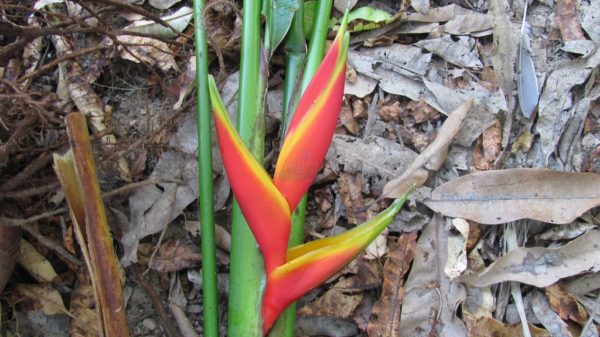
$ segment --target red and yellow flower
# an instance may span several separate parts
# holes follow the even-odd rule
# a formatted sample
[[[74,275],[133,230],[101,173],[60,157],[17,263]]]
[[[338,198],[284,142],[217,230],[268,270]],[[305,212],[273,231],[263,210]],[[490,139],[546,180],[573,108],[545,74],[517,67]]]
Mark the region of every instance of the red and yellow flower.
[[[401,208],[405,198],[397,200],[387,209],[366,223],[339,235],[314,241],[289,249],[288,244],[291,225],[291,214],[316,177],[331,143],[343,97],[346,62],[348,50],[349,36],[346,30],[347,14],[335,40],[301,99],[293,116],[280,153],[272,179],[244,144],[232,124],[212,78],[209,85],[216,131],[223,162],[235,197],[264,257],[266,280],[262,306],[263,332],[267,333],[281,312],[294,301],[329,278],[359,254],[392,220],[394,216]]]

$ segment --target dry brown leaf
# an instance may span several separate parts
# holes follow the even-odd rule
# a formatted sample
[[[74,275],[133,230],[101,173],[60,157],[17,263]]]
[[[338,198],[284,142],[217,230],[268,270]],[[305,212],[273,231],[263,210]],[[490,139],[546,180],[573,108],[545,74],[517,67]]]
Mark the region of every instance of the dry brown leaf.
[[[77,274],[77,280],[71,297],[70,308],[74,318],[71,322],[70,332],[70,336],[75,337],[94,337],[99,336],[99,332],[101,328],[101,320],[95,306],[96,300],[95,302],[94,290],[89,277],[89,273],[84,269],[80,269]]]
[[[496,120],[494,124],[483,132],[482,139],[484,157],[486,161],[490,162],[494,162],[500,153],[502,149],[502,131],[501,126],[499,120]]]
[[[399,336],[400,326],[400,310],[402,303],[404,292],[403,286],[404,282],[404,277],[408,270],[415,254],[417,236],[416,232],[411,232],[400,236],[398,240],[398,247],[390,251],[390,253],[384,267],[383,284],[383,288],[381,298],[373,307],[372,316],[367,328],[368,336],[388,337]]]
[[[157,255],[152,262],[151,268],[161,272],[173,272],[198,266],[202,256],[198,253],[198,249],[192,245],[183,243],[179,240],[169,240],[161,245]]]
[[[547,222],[563,224],[569,223],[586,211],[600,204],[600,175],[589,173],[561,172],[543,169],[531,169],[519,168],[505,170],[478,172],[464,176],[444,184],[433,191],[430,198],[424,202],[430,208],[447,216],[464,218],[484,224],[499,224],[526,218]]]
[[[354,135],[358,133],[359,129],[359,125],[358,124],[355,120],[353,114],[352,109],[346,101],[342,106],[340,110],[340,116],[339,116],[341,123],[345,126],[348,131]]]
[[[397,198],[401,196],[413,186],[418,187],[427,179],[422,179],[424,175],[421,168],[430,161],[435,155],[448,146],[461,128],[474,101],[473,99],[469,99],[462,104],[454,111],[450,114],[439,130],[435,140],[420,154],[404,172],[401,176],[390,181],[384,186],[383,195],[388,198]],[[406,188],[406,182],[413,183]],[[414,179],[418,177],[421,179]]]
[[[341,277],[334,287],[337,289],[348,292],[352,292],[361,291],[374,288],[380,286],[383,272],[380,265],[380,261],[376,260],[371,260],[364,258],[358,258],[353,262],[354,266],[357,270],[354,275],[346,276]]]
[[[323,295],[314,301],[304,306],[298,311],[298,315],[303,316],[321,316],[341,318],[350,318],[356,308],[362,300],[363,296],[363,292],[355,293],[347,293],[335,288],[331,288]]]
[[[563,41],[580,40],[584,40],[586,39],[581,26],[576,10],[576,0],[558,0],[555,7],[555,20],[557,25],[560,30]]]
[[[362,195],[362,188],[365,183],[362,175],[356,175],[345,173],[338,178],[338,183],[340,187],[340,191],[342,202],[346,209],[346,217],[348,222],[355,225],[358,225],[363,223],[374,216],[378,210],[377,204],[373,204],[373,206],[365,210],[365,205],[368,203]]]
[[[54,281],[58,276],[56,272],[48,260],[41,254],[37,251],[35,247],[22,238],[19,247],[19,251],[17,257],[17,262],[34,278],[41,283]]]
[[[554,284],[544,289],[550,305],[554,311],[558,313],[563,320],[571,320],[583,325],[589,317],[584,307],[576,301],[570,293],[562,286],[558,284]]]
[[[467,312],[463,311],[463,318],[468,328],[468,337],[487,337],[491,336],[498,337],[523,337],[523,329],[521,324],[506,324],[496,320],[491,317],[477,317]],[[551,337],[551,334],[547,331],[530,324],[529,325],[529,329],[532,337]]]
[[[25,298],[39,304],[46,315],[65,314],[72,316],[70,312],[65,307],[60,293],[49,284],[20,284],[15,289],[15,295]]]
[[[497,260],[482,271],[468,271],[457,280],[466,284],[477,287],[483,287],[506,281],[516,281],[538,287],[546,287],[561,279],[592,270],[600,270],[600,252],[597,248],[600,237],[600,231],[593,230],[559,248],[545,248],[541,247],[523,248],[518,248],[511,251]]]

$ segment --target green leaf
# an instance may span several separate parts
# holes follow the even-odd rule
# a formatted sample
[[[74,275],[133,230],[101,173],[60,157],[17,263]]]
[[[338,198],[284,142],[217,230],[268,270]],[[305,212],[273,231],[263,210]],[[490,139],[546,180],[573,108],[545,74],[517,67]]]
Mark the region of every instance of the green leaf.
[[[270,3],[270,8],[263,8],[263,14],[266,19],[265,46],[270,57],[285,37],[291,25],[294,14],[299,7],[298,0],[272,0],[265,3]]]
[[[375,29],[392,22],[397,18],[387,12],[376,8],[365,6],[366,7],[361,7],[354,10],[349,13],[350,32],[357,32]],[[330,26],[336,31],[339,23],[339,19],[333,18],[330,21]]]

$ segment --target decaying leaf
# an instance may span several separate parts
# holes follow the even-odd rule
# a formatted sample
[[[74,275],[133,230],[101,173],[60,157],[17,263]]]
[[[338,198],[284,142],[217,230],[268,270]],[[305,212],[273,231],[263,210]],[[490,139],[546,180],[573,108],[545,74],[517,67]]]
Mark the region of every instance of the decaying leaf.
[[[161,272],[173,272],[196,267],[198,266],[201,260],[201,256],[198,252],[199,250],[194,246],[183,242],[179,240],[170,240],[163,243],[158,250],[158,254],[152,261],[151,268]]]
[[[520,168],[495,171],[477,172],[459,178],[442,185],[433,191],[430,199],[425,202],[428,207],[447,216],[464,218],[484,224],[499,224],[525,218],[533,219],[545,222],[567,224],[586,211],[600,204],[600,175],[588,173],[561,172],[542,169],[528,169]]]
[[[479,317],[463,311],[464,320],[468,328],[468,337],[486,337],[490,336],[499,337],[523,337],[523,330],[521,324],[506,324],[494,319],[490,316],[479,316]],[[551,337],[552,335],[546,330],[539,328],[532,324],[529,324],[529,329],[532,337]]]
[[[474,39],[467,36],[459,36],[457,42],[448,36],[445,37],[423,40],[418,41],[415,45],[425,49],[433,53],[447,61],[462,67],[478,69],[482,69],[483,65],[479,58],[478,50],[472,45],[475,43]]]
[[[536,108],[539,98],[539,92],[536,73],[532,55],[533,54],[530,41],[531,39],[531,28],[526,21],[527,6],[526,5],[521,31],[521,38],[518,61],[518,79],[517,86],[519,103],[522,113],[526,118],[530,118]]]
[[[332,146],[327,156],[327,160],[333,168],[339,165],[344,165],[344,171],[350,173],[359,173],[371,179],[374,188],[382,188],[383,182],[396,176],[406,168],[416,158],[417,154],[411,150],[395,142],[379,137],[371,137],[364,139],[348,136],[344,136],[335,134],[333,139]]]
[[[298,315],[303,316],[322,316],[340,318],[349,318],[361,301],[364,296],[362,292],[352,293],[348,293],[335,288],[331,288],[324,294],[314,301],[304,306],[298,310]]]
[[[542,293],[535,291],[533,295],[532,304],[532,308],[536,316],[544,327],[549,331],[552,336],[559,337],[571,337],[573,336],[569,330],[567,324],[562,320],[558,314],[554,312],[550,306],[546,297]]]
[[[401,324],[400,319],[401,308],[404,294],[403,288],[404,284],[404,277],[408,270],[414,257],[416,246],[417,232],[410,233],[401,235],[398,240],[398,246],[391,251],[384,266],[383,287],[381,298],[375,304],[372,311],[372,315],[367,328],[369,336],[393,337],[400,335]]]
[[[305,317],[301,316],[297,318],[296,325],[296,334],[304,336],[318,336],[322,335],[327,336],[355,336],[358,332],[356,324],[349,319],[343,319],[331,317],[316,316]]]
[[[58,276],[56,272],[48,260],[36,250],[36,248],[27,241],[22,238],[20,244],[18,245],[19,249],[17,256],[17,262],[32,276],[39,282],[53,282]]]
[[[119,47],[120,55],[122,58],[136,63],[144,63],[150,66],[157,66],[163,71],[168,71],[171,69],[178,69],[175,59],[168,46],[165,42],[156,39],[140,36],[122,35],[117,37],[118,41],[122,43]]]
[[[451,281],[455,279],[467,269],[467,253],[466,248],[470,224],[465,220],[460,218],[456,218],[449,221],[451,223],[447,225],[447,229],[450,233],[448,236],[448,246],[446,263],[444,267],[444,271]]]
[[[71,315],[69,311],[66,308],[59,292],[49,284],[20,284],[15,289],[15,295],[21,296],[41,305],[43,312],[47,315],[64,314]]]
[[[396,198],[401,196],[413,185],[417,187],[423,184],[427,178],[426,172],[422,169],[424,165],[428,163],[431,159],[435,155],[450,144],[462,126],[466,118],[473,103],[472,99],[465,102],[461,105],[453,112],[449,116],[439,130],[435,140],[416,158],[412,162],[402,175],[390,181],[384,186],[383,193],[387,198]]]
[[[585,36],[581,27],[576,10],[576,0],[558,0],[555,7],[555,21],[560,30],[563,41],[580,40],[585,40]]]
[[[571,320],[582,325],[587,321],[588,315],[584,307],[576,301],[574,297],[562,286],[558,284],[554,284],[544,289],[549,303],[553,310],[564,320]]]
[[[554,152],[568,121],[576,112],[572,109],[575,105],[573,88],[585,83],[593,72],[600,64],[600,48],[597,48],[594,52],[587,56],[562,63],[559,67],[551,72],[547,79],[539,101],[538,112],[538,119],[535,128],[540,137],[541,147],[543,155],[546,160]]]
[[[563,278],[575,275],[585,271],[595,271],[600,270],[600,251],[596,247],[600,239],[600,231],[593,230],[559,248],[550,248],[536,247],[515,249],[500,258],[485,269],[479,272],[467,272],[458,279],[462,282],[474,286],[481,287],[505,281],[516,281],[538,287],[546,287]]]
[[[466,336],[467,331],[463,322],[455,317],[455,312],[457,305],[465,300],[465,288],[459,283],[450,281],[443,271],[446,261],[447,241],[448,232],[444,229],[442,216],[436,215],[432,220],[423,230],[418,240],[413,264],[405,286],[405,292],[400,321],[402,325],[399,336],[406,337],[449,336]]]
[[[70,332],[72,337],[95,337],[100,336],[99,333],[101,330],[101,321],[95,305],[96,302],[94,294],[94,290],[88,272],[84,269],[80,269],[77,273],[77,280],[74,287],[70,303],[70,308],[74,318],[71,323]]]

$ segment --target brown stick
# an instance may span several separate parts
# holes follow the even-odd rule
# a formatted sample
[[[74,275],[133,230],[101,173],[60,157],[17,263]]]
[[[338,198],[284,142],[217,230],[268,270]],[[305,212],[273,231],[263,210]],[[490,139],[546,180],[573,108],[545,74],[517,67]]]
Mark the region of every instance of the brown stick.
[[[117,257],[114,249],[103,202],[97,178],[91,145],[85,117],[80,113],[71,113],[66,117],[67,132],[82,190],[85,200],[85,210],[87,243],[92,263],[91,270],[95,275],[97,283],[105,336],[118,337],[129,337],[128,325],[125,313],[125,307]]]

